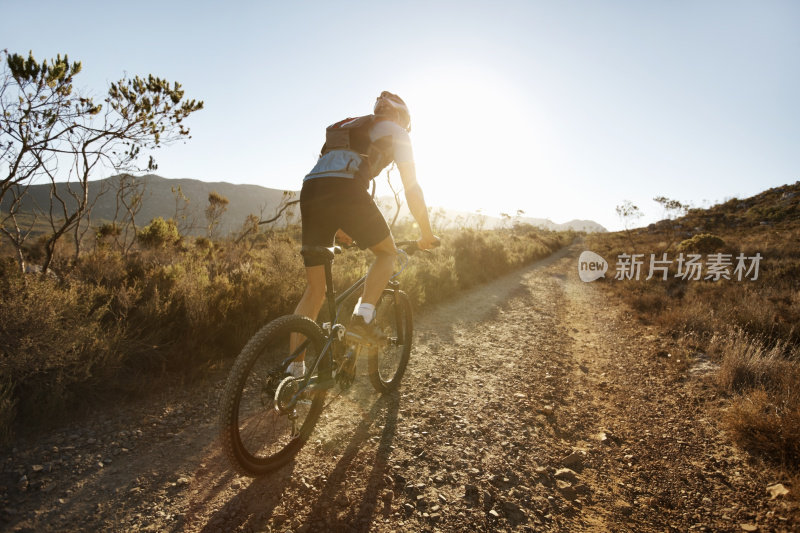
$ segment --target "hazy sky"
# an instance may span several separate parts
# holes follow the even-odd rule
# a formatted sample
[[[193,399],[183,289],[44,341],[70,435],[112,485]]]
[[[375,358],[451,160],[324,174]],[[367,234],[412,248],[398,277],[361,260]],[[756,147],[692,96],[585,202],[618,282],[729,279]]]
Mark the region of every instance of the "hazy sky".
[[[410,106],[418,176],[430,205],[491,213],[525,211],[527,215],[562,222],[575,218],[594,219],[610,229],[620,229],[614,207],[629,198],[646,213],[643,224],[661,218],[653,197],[663,195],[699,206],[733,196],[747,196],[800,178],[800,1],[752,1],[346,2],[146,2],[27,2],[0,0],[0,48],[45,59],[63,52],[84,64],[77,84],[99,96],[121,75],[152,74],[181,82],[189,97],[203,100],[206,108],[191,118],[192,140],[156,152],[160,175],[297,189],[318,155],[326,125],[346,117],[370,113],[377,93],[385,89],[401,95]]]

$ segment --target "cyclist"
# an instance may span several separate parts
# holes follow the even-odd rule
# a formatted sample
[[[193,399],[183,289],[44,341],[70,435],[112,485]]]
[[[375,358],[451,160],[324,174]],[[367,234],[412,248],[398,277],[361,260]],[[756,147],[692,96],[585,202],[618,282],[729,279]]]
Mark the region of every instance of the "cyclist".
[[[349,244],[354,239],[361,249],[369,248],[376,256],[367,276],[363,293],[355,309],[350,330],[371,340],[380,336],[374,323],[375,306],[392,274],[397,251],[387,222],[367,191],[369,182],[393,161],[399,169],[407,203],[421,233],[418,245],[421,249],[430,249],[439,243],[432,231],[422,190],[417,181],[410,137],[410,114],[405,102],[397,95],[384,90],[376,100],[373,115],[346,119],[327,127],[326,140],[316,165],[304,179],[300,198],[303,246],[332,246],[336,237]],[[316,319],[324,299],[326,287],[323,261],[303,255],[308,285],[294,313]],[[288,372],[296,378],[306,373],[302,355],[290,364]]]

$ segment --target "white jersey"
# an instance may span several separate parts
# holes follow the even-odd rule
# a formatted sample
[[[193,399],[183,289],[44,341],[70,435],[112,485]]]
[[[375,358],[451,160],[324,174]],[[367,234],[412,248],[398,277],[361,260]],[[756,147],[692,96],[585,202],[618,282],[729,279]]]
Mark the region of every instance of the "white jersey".
[[[375,143],[381,138],[389,136],[392,140],[392,148],[395,163],[404,163],[413,162],[413,154],[410,137],[407,131],[398,124],[390,120],[384,120],[375,123],[370,131],[370,140]]]
[[[399,163],[413,163],[413,152],[409,135],[405,129],[391,120],[381,120],[375,122],[371,127],[369,133],[370,142],[379,149],[385,160],[381,161],[384,166],[392,162]],[[362,156],[354,151],[346,149],[333,149],[320,156],[316,164],[309,174],[305,176],[304,181],[311,179],[328,177],[349,178],[356,178],[362,163]],[[379,164],[376,160],[370,164]]]

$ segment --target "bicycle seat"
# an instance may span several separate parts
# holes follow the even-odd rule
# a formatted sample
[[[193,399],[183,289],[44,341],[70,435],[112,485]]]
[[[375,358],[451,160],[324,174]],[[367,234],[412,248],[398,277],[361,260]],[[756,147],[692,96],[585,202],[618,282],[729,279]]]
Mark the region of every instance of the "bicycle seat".
[[[306,258],[312,260],[321,260],[325,262],[329,262],[333,260],[335,254],[341,253],[342,251],[341,247],[337,246],[330,247],[316,246],[310,246],[304,245],[301,249],[301,255]]]

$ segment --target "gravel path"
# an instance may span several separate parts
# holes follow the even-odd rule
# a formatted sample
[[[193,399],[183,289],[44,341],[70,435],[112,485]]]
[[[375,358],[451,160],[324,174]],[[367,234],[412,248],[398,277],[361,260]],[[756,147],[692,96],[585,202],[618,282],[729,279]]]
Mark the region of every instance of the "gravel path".
[[[711,383],[712,363],[677,352],[670,338],[637,322],[628,311],[607,300],[601,286],[581,283],[576,272],[578,244],[546,260],[474,290],[416,319],[415,349],[400,392],[382,398],[373,391],[363,368],[350,391],[334,395],[309,441],[296,460],[271,476],[253,480],[232,474],[216,441],[217,400],[225,376],[219,375],[209,383],[180,388],[144,402],[106,407],[89,422],[18,443],[2,457],[0,528],[11,531],[471,531],[757,531],[797,531],[800,526],[797,504],[783,495],[771,500],[766,487],[786,480],[732,446],[718,424],[726,404]]]

